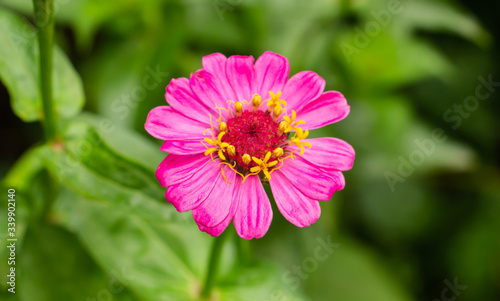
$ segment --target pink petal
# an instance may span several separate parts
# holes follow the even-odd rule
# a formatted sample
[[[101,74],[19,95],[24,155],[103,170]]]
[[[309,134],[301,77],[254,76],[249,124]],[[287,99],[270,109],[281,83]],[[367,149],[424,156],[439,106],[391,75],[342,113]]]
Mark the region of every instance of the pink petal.
[[[304,154],[300,157],[306,161],[320,168],[342,171],[351,170],[355,156],[355,152],[351,145],[340,139],[329,137],[324,138],[306,139],[302,141],[311,143],[311,148],[306,150]],[[289,146],[289,150],[298,150],[297,146]]]
[[[168,202],[172,203],[179,212],[183,212],[197,207],[209,197],[214,189],[216,184],[222,176],[221,175],[221,170],[217,163],[209,160],[200,169],[196,170],[186,171],[187,174],[185,180],[174,185],[169,186],[166,191],[166,198]]]
[[[225,103],[229,100],[236,100],[237,97],[227,78],[226,71],[226,66],[227,58],[223,54],[219,53],[214,53],[203,57],[202,61],[203,69],[207,71],[212,74],[215,78],[214,85],[217,90],[222,97]]]
[[[173,107],[165,106],[154,107],[149,113],[145,125],[146,131],[156,138],[164,140],[186,140],[195,138],[201,140],[204,138],[203,131],[208,128],[208,126],[197,121],[187,118],[173,109]]]
[[[272,173],[270,181],[272,192],[278,208],[284,217],[293,224],[299,227],[305,227],[310,225],[316,221],[321,215],[321,209],[318,201],[312,199],[304,195],[296,188],[292,184],[280,170],[277,170]]]
[[[209,99],[200,99],[192,90],[190,86],[188,78],[179,78],[177,79],[172,79],[166,89],[166,95],[165,93],[166,100],[171,107],[185,116],[208,125],[209,123],[209,113],[217,119],[218,112],[215,108],[215,103]]]
[[[202,144],[202,140],[198,138],[193,139],[177,140],[168,140],[164,142],[160,149],[165,152],[172,154],[179,155],[191,155],[195,154],[204,153],[207,148]]]
[[[208,126],[190,119],[175,111],[172,107],[166,106],[161,106],[152,109],[148,115],[145,127],[149,134],[159,139],[166,140],[161,149],[169,153],[184,155],[182,154],[194,154],[204,152],[206,149],[201,142],[205,136],[204,137],[203,132]]]
[[[162,187],[166,187],[178,184],[191,178],[194,174],[199,172],[204,166],[210,162],[210,157],[202,154],[188,155],[180,155],[170,154],[161,162],[156,171],[156,177],[162,186]]]
[[[289,63],[286,58],[278,54],[268,51],[267,51],[259,57],[255,63],[256,89],[257,93],[261,95],[264,100],[270,98],[269,91],[276,93],[283,90],[284,85],[285,85],[289,75]]]
[[[230,223],[234,215],[228,214],[228,216],[219,224],[213,227],[207,227],[200,223],[197,223],[198,226],[201,232],[202,231],[207,233],[210,235],[215,237],[220,235],[227,227]]]
[[[236,95],[238,99],[231,99],[237,101],[241,101],[245,100],[250,101],[253,95],[255,88],[255,82],[254,65],[253,67],[254,59],[252,56],[232,56],[227,59],[226,65],[226,73],[228,80]]]
[[[314,200],[321,200],[325,201],[330,200],[334,192],[341,189],[339,183],[327,173],[313,165],[310,164],[299,156],[294,159],[290,158],[285,160],[283,165],[279,170],[283,176],[287,178],[290,183],[304,195]]]
[[[194,209],[192,213],[195,220],[198,224],[201,224],[207,227],[213,227],[223,222],[230,212],[232,203],[237,201],[233,199],[233,194],[235,187],[240,185],[241,177],[231,170],[228,166],[224,165],[224,173],[227,179],[227,183],[222,175],[220,166],[218,169],[218,176],[207,180],[214,183],[212,191],[201,204]]]
[[[272,210],[270,202],[259,178],[256,174],[248,177],[241,185],[238,200],[238,206],[234,218],[234,225],[239,236],[245,239],[260,238],[264,236],[268,230],[272,220]]]
[[[197,223],[198,226],[200,230],[209,234],[212,236],[219,236],[227,227],[229,225],[235,214],[236,208],[237,210],[238,204],[237,199],[241,183],[240,179],[237,177],[235,184],[232,198],[233,200],[229,213],[224,219],[222,222],[217,225],[213,227],[208,227],[204,225],[201,223]]]
[[[325,172],[327,172],[335,183],[336,191],[339,191],[344,189],[345,187],[345,179],[343,173],[339,171],[335,171],[325,170]]]
[[[224,96],[219,93],[219,89],[217,83],[216,77],[209,72],[205,70],[201,69],[192,74],[190,80],[190,85],[192,90],[198,97],[200,99],[206,103],[212,103],[213,108],[219,112],[216,108],[216,106],[223,108],[227,108],[228,105],[227,100]],[[220,111],[224,118],[227,118],[227,112],[223,110]]]
[[[301,129],[308,130],[319,128],[339,121],[345,118],[349,113],[350,107],[342,94],[335,91],[327,91],[320,96],[303,107],[297,113],[297,120],[303,120],[307,123],[301,125]]]
[[[324,79],[314,72],[310,71],[303,71],[296,74],[289,79],[284,88],[281,98],[287,101],[287,110],[291,112],[291,110],[299,111],[303,106],[307,104],[321,95],[324,89],[325,85]]]

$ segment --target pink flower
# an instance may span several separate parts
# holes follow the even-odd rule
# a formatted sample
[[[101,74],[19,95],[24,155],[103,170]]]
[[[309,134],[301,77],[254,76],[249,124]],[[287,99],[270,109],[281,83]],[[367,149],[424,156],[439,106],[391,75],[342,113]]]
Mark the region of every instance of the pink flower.
[[[166,99],[170,106],[155,107],[149,114],[144,128],[153,136],[165,141],[160,150],[170,153],[158,167],[156,177],[166,189],[166,199],[180,212],[190,210],[199,228],[213,236],[219,236],[233,220],[238,235],[246,239],[259,238],[265,235],[271,223],[273,212],[262,183],[269,183],[278,208],[285,218],[298,227],[309,226],[317,220],[321,213],[319,201],[329,201],[333,193],[344,188],[345,182],[341,172],[353,168],[354,150],[348,143],[336,138],[323,138],[307,139],[309,131],[341,120],[348,115],[350,108],[342,94],[335,91],[323,92],[326,83],[319,75],[310,71],[300,72],[289,78],[289,64],[287,58],[271,52],[266,52],[254,62],[253,56],[232,56],[227,58],[219,52],[203,57],[203,67],[188,78],[172,79],[166,89]]]

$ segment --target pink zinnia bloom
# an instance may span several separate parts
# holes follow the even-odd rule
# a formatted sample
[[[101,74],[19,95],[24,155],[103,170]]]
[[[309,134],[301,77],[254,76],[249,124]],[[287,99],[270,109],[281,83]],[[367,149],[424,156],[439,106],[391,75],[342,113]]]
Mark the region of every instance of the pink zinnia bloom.
[[[325,138],[307,139],[309,131],[341,120],[348,115],[350,108],[342,94],[335,91],[324,92],[325,80],[312,71],[300,72],[289,78],[289,62],[285,57],[267,51],[254,62],[253,56],[232,56],[228,58],[218,52],[204,57],[202,63],[203,67],[188,78],[172,79],[166,89],[166,100],[170,106],[155,107],[149,114],[144,128],[153,136],[165,141],[160,150],[170,153],[159,166],[156,175],[162,186],[166,187],[166,199],[180,212],[190,210],[201,231],[218,237],[233,220],[238,235],[246,239],[259,238],[265,235],[271,223],[273,212],[262,183],[269,183],[278,208],[285,218],[298,227],[309,226],[317,220],[321,213],[319,201],[329,201],[334,192],[344,188],[345,182],[342,172],[353,168],[354,150],[348,143],[336,138]]]

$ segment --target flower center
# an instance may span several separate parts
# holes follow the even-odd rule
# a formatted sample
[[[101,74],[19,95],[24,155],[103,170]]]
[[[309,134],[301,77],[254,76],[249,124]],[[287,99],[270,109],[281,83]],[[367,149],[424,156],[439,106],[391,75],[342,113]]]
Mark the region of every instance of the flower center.
[[[296,113],[292,109],[292,116],[282,115],[287,104],[281,97],[281,91],[275,94],[269,91],[271,98],[267,100],[267,111],[260,110],[262,99],[260,95],[255,94],[250,101],[235,102],[229,101],[230,105],[228,109],[217,107],[217,109],[226,111],[229,117],[224,121],[221,113],[217,120],[218,124],[218,131],[213,126],[210,114],[210,122],[211,126],[202,133],[210,132],[211,138],[205,137],[201,143],[206,147],[205,155],[210,155],[213,161],[216,155],[220,160],[220,165],[224,164],[243,177],[243,182],[247,176],[262,173],[263,178],[271,179],[271,173],[282,166],[285,159],[292,157],[297,150],[290,150],[286,148],[290,145],[296,145],[300,150],[299,155],[303,154],[306,147],[310,148],[311,144],[302,140],[307,138],[309,131],[304,131],[298,126],[306,122],[296,119]],[[291,131],[295,131],[293,136],[289,137]],[[220,172],[225,176],[222,167]]]
[[[258,165],[253,161],[245,163],[242,155],[247,154],[251,157],[264,158],[268,152],[273,152],[277,147],[282,147],[287,140],[287,134],[279,132],[279,123],[273,120],[273,117],[265,112],[259,110],[255,112],[249,111],[243,112],[239,115],[228,120],[226,134],[223,136],[222,141],[234,146],[236,150],[234,154],[228,154],[228,158],[237,162],[238,167],[247,172],[252,167]],[[278,159],[271,155],[270,162]]]

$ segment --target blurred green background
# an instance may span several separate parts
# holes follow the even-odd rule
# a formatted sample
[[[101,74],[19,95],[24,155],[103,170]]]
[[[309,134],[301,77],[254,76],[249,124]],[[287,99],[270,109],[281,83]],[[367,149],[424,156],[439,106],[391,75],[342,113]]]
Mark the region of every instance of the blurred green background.
[[[351,107],[351,113],[344,121],[313,132],[313,136],[335,136],[348,142],[357,150],[353,170],[345,172],[346,188],[322,204],[322,217],[313,225],[302,230],[290,224],[275,210],[273,222],[265,238],[244,243],[236,236],[232,225],[222,265],[217,298],[224,300],[444,300],[500,300],[500,98],[498,1],[344,0],[287,1],[283,0],[211,0],[203,1],[133,0],[111,1],[85,0],[55,0],[56,42],[60,50],[61,68],[56,72],[61,110],[61,128],[65,128],[65,154],[44,147],[40,123],[37,114],[20,106],[36,85],[12,76],[13,70],[36,68],[22,65],[22,55],[9,58],[8,41],[17,40],[20,48],[35,42],[32,30],[22,24],[33,23],[31,0],[2,0],[0,7],[0,67],[1,127],[2,141],[0,169],[3,179],[2,190],[17,189],[17,294],[7,293],[6,202],[1,207],[0,300],[191,300],[203,278],[211,237],[198,231],[189,214],[178,214],[164,201],[163,190],[154,178],[154,170],[165,155],[159,151],[160,142],[153,139],[143,130],[147,114],[153,107],[164,104],[164,90],[171,78],[185,77],[201,67],[201,57],[214,52],[259,56],[268,49],[288,57],[292,73],[312,69],[326,80],[326,90],[342,91]],[[330,240],[336,245],[330,252],[318,254],[317,250]],[[146,77],[156,79],[152,85],[144,83]],[[432,140],[435,132],[441,132],[441,140]],[[84,112],[76,116],[85,99]],[[36,50],[25,50],[36,57]]]

